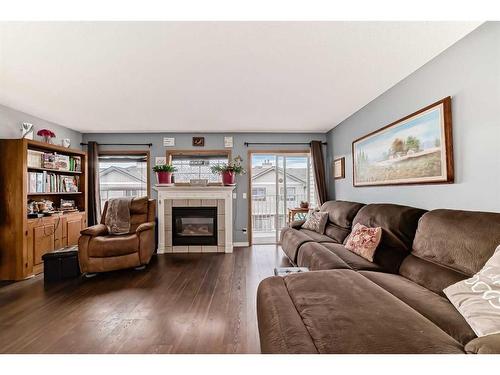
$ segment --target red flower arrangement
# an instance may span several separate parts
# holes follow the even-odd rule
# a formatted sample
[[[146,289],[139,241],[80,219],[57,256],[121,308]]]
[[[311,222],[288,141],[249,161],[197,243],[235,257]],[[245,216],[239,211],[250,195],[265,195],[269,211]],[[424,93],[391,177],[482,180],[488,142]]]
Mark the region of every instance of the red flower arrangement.
[[[49,143],[51,139],[52,138],[53,138],[56,136],[54,132],[48,129],[42,129],[37,132],[37,135],[43,137],[45,142]]]

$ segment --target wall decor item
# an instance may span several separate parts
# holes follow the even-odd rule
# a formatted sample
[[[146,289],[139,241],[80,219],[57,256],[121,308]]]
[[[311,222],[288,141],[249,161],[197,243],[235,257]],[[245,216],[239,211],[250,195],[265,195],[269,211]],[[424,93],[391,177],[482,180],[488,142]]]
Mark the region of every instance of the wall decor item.
[[[454,172],[452,138],[451,97],[447,97],[418,111],[354,141],[352,145],[353,167],[353,183],[354,187],[365,186],[408,184],[448,183],[454,182]]]
[[[48,129],[42,129],[37,132],[38,137],[39,136],[42,137],[43,141],[50,144],[51,142],[52,144],[52,138],[54,138],[56,136],[54,132]]]
[[[155,157],[155,165],[160,165],[167,164],[167,162],[166,157]]]
[[[228,148],[232,148],[233,146],[233,137],[224,137],[224,147]]]
[[[22,134],[21,138],[23,138],[33,140],[34,134],[34,129],[33,124],[25,122],[21,124],[21,134]]]
[[[192,140],[192,145],[198,147],[203,147],[205,144],[205,138],[203,137],[193,137]]]
[[[163,139],[163,146],[166,147],[174,147],[175,145],[175,138],[171,138],[165,137]]]
[[[334,159],[333,164],[333,173],[334,179],[341,179],[345,178],[345,157],[341,157],[341,158]]]

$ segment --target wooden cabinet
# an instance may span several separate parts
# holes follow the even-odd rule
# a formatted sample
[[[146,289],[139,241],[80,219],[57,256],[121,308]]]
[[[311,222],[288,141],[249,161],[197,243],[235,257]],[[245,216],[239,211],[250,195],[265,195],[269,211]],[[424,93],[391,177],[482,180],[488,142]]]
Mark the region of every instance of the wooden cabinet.
[[[87,172],[86,153],[81,150],[66,148],[33,140],[21,139],[0,139],[0,149],[2,153],[0,160],[0,280],[21,280],[43,271],[41,257],[47,252],[64,246],[77,244],[80,230],[86,226],[87,186],[86,174]],[[54,175],[67,175],[78,176],[78,191],[62,191],[52,186],[51,192],[35,192],[29,191],[28,186],[30,172],[47,173]],[[28,164],[28,150],[61,154],[69,156],[78,156],[81,161],[81,169],[72,171],[66,171],[50,169]],[[73,213],[60,216],[45,217],[40,219],[27,219],[27,204],[29,200],[40,201],[45,199],[52,201],[55,207],[60,207],[61,199],[74,200],[76,206],[81,212]]]
[[[45,253],[67,246],[77,245],[81,230],[86,227],[86,217],[84,212],[78,212],[65,215],[55,216],[38,219],[28,219],[27,248],[28,254],[27,270],[28,274],[37,274],[43,271],[43,264],[42,257]]]

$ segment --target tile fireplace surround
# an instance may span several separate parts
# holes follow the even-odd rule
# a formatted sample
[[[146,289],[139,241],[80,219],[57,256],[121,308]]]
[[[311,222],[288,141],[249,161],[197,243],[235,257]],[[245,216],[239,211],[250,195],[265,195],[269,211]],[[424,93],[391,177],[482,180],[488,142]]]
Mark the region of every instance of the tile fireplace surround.
[[[220,252],[231,253],[233,250],[232,205],[232,193],[235,187],[221,186],[208,186],[204,187],[184,186],[160,186],[156,185],[154,188],[158,193],[158,235],[159,233],[158,253],[170,253],[193,252],[201,253],[208,252]],[[217,245],[195,245],[173,246],[172,241],[173,234],[172,229],[172,207],[217,207]]]

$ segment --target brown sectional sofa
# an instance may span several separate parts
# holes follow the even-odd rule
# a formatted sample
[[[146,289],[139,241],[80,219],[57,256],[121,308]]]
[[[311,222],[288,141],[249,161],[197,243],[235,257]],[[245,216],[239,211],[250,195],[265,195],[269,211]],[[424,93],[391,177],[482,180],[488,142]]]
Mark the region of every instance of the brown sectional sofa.
[[[320,210],[329,212],[329,221],[325,235],[328,239],[314,235],[300,228],[301,223],[297,222],[282,231],[282,248],[293,263],[309,268],[312,272],[267,278],[258,287],[257,308],[262,353],[500,353],[500,334],[478,338],[463,318],[443,294],[444,288],[479,271],[500,243],[500,214],[452,210],[439,210],[427,211],[410,207],[388,204],[374,204],[364,205],[352,202],[331,201],[324,204]],[[372,263],[347,250],[343,244],[352,226],[358,222],[370,226],[380,226],[383,230],[382,239]]]

